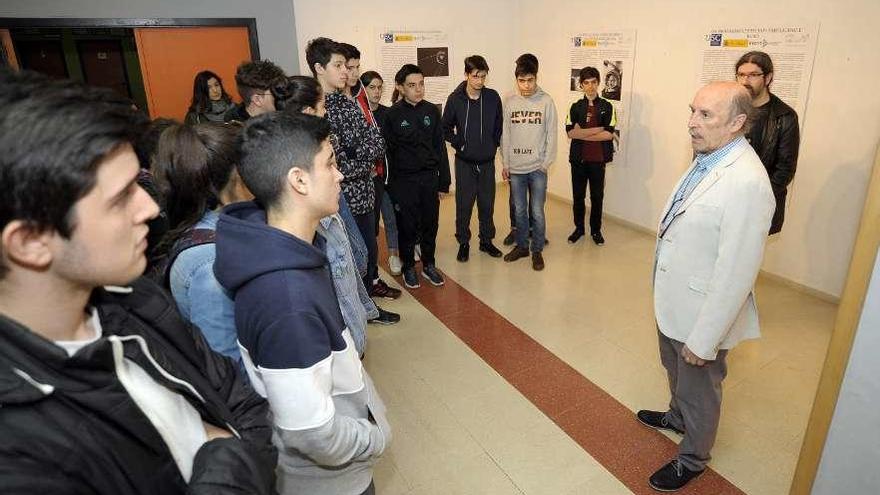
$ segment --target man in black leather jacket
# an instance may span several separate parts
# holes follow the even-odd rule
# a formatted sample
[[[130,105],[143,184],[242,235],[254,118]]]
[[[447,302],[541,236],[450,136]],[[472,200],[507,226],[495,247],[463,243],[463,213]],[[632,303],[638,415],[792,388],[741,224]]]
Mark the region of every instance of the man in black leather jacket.
[[[109,90],[83,87],[68,81],[53,82],[35,73],[0,71],[0,188],[6,195],[0,205],[0,440],[0,491],[9,494],[274,494],[277,453],[271,445],[267,403],[250,388],[231,360],[212,352],[197,330],[182,320],[169,296],[147,279],[138,278],[146,266],[147,221],[159,214],[157,205],[138,184],[139,164],[131,144],[146,122],[130,109],[130,104]]]
[[[752,128],[746,136],[767,170],[777,204],[769,232],[771,235],[779,232],[782,228],[788,186],[795,176],[799,149],[799,135],[798,116],[792,108],[769,91],[774,75],[773,62],[768,54],[758,51],[752,51],[743,55],[736,64],[736,80],[750,91],[755,112]]]

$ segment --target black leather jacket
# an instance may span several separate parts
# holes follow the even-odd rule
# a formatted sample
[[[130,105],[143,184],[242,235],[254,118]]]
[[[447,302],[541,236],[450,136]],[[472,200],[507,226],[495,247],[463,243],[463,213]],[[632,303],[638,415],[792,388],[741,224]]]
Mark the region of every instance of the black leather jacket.
[[[182,321],[170,297],[149,280],[142,278],[134,282],[130,293],[116,293],[101,289],[94,291],[90,305],[98,310],[103,337],[79,350],[74,356],[17,323],[0,315],[0,488],[4,494],[212,494],[275,494],[275,467],[278,453],[272,445],[267,402],[256,394],[229,359],[212,352],[198,330]],[[200,414],[203,420],[234,433],[234,437],[209,440],[197,451],[189,484],[185,482],[160,434],[120,383],[114,364],[121,340],[123,358],[132,360],[159,383],[182,395]],[[192,386],[192,390],[165,377],[158,368]],[[137,342],[142,339],[149,354]]]
[[[751,143],[766,168],[777,203],[777,207],[771,224],[770,235],[780,231],[784,220],[785,201],[787,194],[787,187],[794,177],[796,170],[799,148],[799,132],[798,117],[794,110],[776,96],[771,93],[769,103],[767,123],[760,142]]]

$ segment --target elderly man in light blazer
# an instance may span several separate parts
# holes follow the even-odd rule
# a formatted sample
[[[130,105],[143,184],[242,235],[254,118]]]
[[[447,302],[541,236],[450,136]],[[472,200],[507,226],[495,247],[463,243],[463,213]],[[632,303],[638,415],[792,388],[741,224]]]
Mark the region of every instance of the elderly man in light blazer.
[[[683,435],[677,457],[654,473],[648,482],[658,491],[676,491],[704,472],[718,428],[722,395],[721,384],[726,375],[726,354],[740,341],[759,337],[758,315],[754,299],[753,288],[761,263],[768,229],[776,205],[767,174],[759,158],[744,137],[748,127],[751,102],[748,92],[740,84],[731,83],[710,83],[698,91],[692,103],[688,126],[695,155],[693,164],[678,183],[660,218],[654,270],[654,300],[661,360],[668,373],[671,398],[667,412],[644,410],[637,412],[637,419],[651,428],[671,430]]]

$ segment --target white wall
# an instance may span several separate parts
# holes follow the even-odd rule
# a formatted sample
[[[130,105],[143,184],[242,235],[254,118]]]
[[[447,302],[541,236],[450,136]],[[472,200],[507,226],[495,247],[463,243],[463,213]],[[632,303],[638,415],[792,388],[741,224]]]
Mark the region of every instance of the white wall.
[[[296,17],[301,74],[310,74],[304,52],[307,42],[316,37],[323,36],[356,45],[362,53],[361,71],[378,69],[376,36],[382,29],[440,30],[450,34],[450,72],[457,85],[463,78],[463,61],[466,56],[476,53],[485,56],[490,67],[488,85],[502,92],[511,88],[513,64],[516,55],[512,56],[519,20],[515,2],[500,0],[449,0],[442,2],[401,2],[389,0],[376,0],[369,2],[355,2],[343,0],[295,0],[294,5]],[[393,89],[393,81],[385,81],[385,90],[388,95]]]
[[[255,18],[261,58],[272,60],[287,71],[294,71],[298,66],[292,0],[81,0],[1,0],[0,5],[0,17],[28,17],[123,18]]]
[[[450,91],[464,79],[463,58],[473,54],[480,54],[486,58],[490,68],[487,85],[497,90],[502,95],[513,89],[514,50],[520,20],[515,2],[500,0],[449,0],[441,3],[429,2],[399,2],[388,0],[355,3],[343,0],[296,0],[294,4],[296,15],[300,65],[300,74],[311,74],[305,59],[305,48],[309,40],[321,36],[356,45],[361,52],[361,71],[378,70],[377,34],[386,29],[407,30],[439,30],[448,34],[450,46],[450,74],[453,82]],[[393,81],[384,81],[385,98],[389,97],[394,88]],[[450,168],[454,189],[455,171],[452,153],[450,152]],[[500,165],[496,169],[496,179],[501,180]],[[445,99],[433,103],[445,103]]]
[[[786,24],[820,21],[820,33],[801,140],[801,155],[782,234],[769,241],[763,270],[838,298],[843,287],[880,130],[880,93],[875,88],[880,75],[880,33],[874,25],[880,17],[880,2],[873,0],[807,1],[751,0],[729,3],[688,0],[611,2],[591,11],[584,2],[574,0],[406,2],[383,0],[356,4],[337,0],[298,0],[294,3],[300,52],[308,39],[323,35],[357,44],[364,54],[363,69],[376,66],[374,33],[380,28],[441,29],[450,33],[455,63],[471,52],[483,54],[491,66],[489,85],[503,93],[513,89],[513,59],[527,50],[536,54],[541,61],[540,85],[554,97],[562,116],[569,106],[567,37],[574,31],[629,28],[637,30],[636,60],[633,71],[633,94],[628,147],[624,165],[609,168],[605,195],[606,213],[654,231],[663,203],[692,156],[686,131],[689,104],[696,89],[701,35],[714,26]],[[556,195],[571,198],[566,139],[561,128],[558,158],[551,172],[550,191]],[[305,71],[304,55],[299,56]]]
[[[813,495],[858,494],[877,493],[880,482],[880,472],[877,468],[880,463],[880,428],[880,361],[876,358],[880,352],[880,273],[880,257],[878,257],[867,293],[849,361],[812,491]]]
[[[842,291],[880,131],[880,93],[875,89],[880,73],[880,34],[874,25],[880,16],[880,3],[875,0],[805,1],[745,0],[733,3],[674,0],[659,2],[640,0],[602,4],[601,20],[590,21],[583,2],[560,0],[549,2],[521,2],[522,19],[541,19],[541,23],[524,23],[518,46],[532,48],[541,60],[543,87],[554,95],[567,95],[568,32],[592,29],[636,28],[637,41],[628,150],[624,166],[609,168],[605,197],[606,213],[654,230],[665,200],[689,162],[692,153],[686,133],[687,106],[696,90],[701,35],[713,26],[792,24],[801,21],[820,21],[820,33],[802,135],[801,154],[782,233],[768,243],[763,270],[839,298]],[[552,192],[570,199],[571,195],[565,146],[561,146],[550,186]],[[557,101],[563,112],[569,103]]]

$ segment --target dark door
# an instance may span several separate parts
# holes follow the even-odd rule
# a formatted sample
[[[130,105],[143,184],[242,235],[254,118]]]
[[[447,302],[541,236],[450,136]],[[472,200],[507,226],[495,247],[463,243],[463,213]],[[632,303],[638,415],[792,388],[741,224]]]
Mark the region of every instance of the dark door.
[[[89,85],[109,88],[126,97],[131,98],[126,70],[123,55],[121,42],[117,40],[82,40],[77,42],[77,48],[80,58],[85,82]]]
[[[61,40],[29,40],[15,42],[22,68],[36,71],[57,79],[64,79],[68,77],[68,72],[66,67],[62,44]]]

